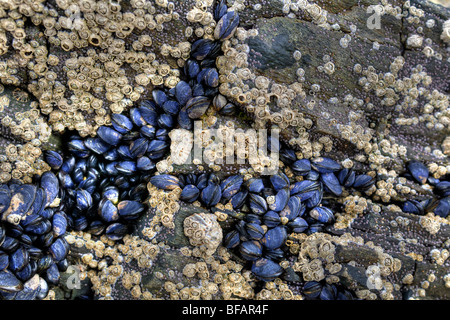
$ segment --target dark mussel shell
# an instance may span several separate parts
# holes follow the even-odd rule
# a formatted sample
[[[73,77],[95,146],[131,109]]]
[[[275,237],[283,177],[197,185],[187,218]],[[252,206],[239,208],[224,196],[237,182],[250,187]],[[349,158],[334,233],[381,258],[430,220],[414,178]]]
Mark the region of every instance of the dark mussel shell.
[[[63,163],[63,159],[60,153],[57,152],[52,150],[48,150],[44,152],[45,156],[45,160],[52,169],[56,170],[60,169]]]
[[[226,234],[223,241],[224,241],[224,246],[229,249],[232,249],[236,247],[240,244],[240,236],[238,231],[236,230],[232,230]]]
[[[340,164],[333,160],[329,158],[325,157],[318,157],[311,160],[311,166],[312,168],[320,173],[326,173],[335,172],[341,169],[341,168]]]
[[[279,248],[283,245],[287,238],[287,232],[285,227],[283,226],[278,226],[276,227],[268,230],[265,234],[262,240],[262,244],[267,248],[272,250],[275,249]]]
[[[247,223],[245,226],[245,228],[246,232],[250,239],[254,240],[258,240],[262,239],[265,233],[264,229],[262,228],[260,224],[256,223]]]
[[[263,258],[261,258],[255,261],[254,261],[252,265],[251,270],[255,276],[261,280],[266,281],[271,281],[273,280],[282,274],[284,270],[279,264],[269,259]]]
[[[233,175],[235,176],[231,176],[226,179],[221,183],[220,182],[220,186],[222,189],[222,197],[226,199],[229,199],[236,194],[239,190],[243,182],[243,176],[239,175]]]
[[[69,250],[69,245],[66,240],[62,237],[58,237],[52,244],[49,248],[49,252],[55,261],[58,262],[66,258],[67,255]]]
[[[325,173],[321,174],[320,179],[329,191],[334,195],[338,197],[342,195],[342,187],[334,173]]]
[[[223,41],[228,39],[232,37],[239,24],[239,16],[237,12],[231,11],[226,12],[217,23],[216,27],[214,31],[214,37],[215,39]]]
[[[354,188],[364,191],[370,188],[375,182],[375,178],[365,174],[361,174],[356,176],[355,181],[353,185]]]
[[[280,225],[281,221],[280,216],[277,212],[272,211],[268,211],[264,214],[263,219],[263,221],[266,226],[270,228],[276,227],[276,226]]]
[[[115,221],[119,219],[119,215],[117,207],[116,207],[112,201],[106,198],[103,198],[98,205],[98,213],[101,218],[106,222],[111,222]]]
[[[133,129],[133,124],[130,119],[126,116],[121,114],[114,113],[112,114],[111,115],[111,123],[114,129],[118,132],[122,134],[126,134],[127,133]]]
[[[9,269],[14,272],[18,271],[22,269],[29,263],[30,259],[28,251],[22,246],[23,247],[20,247],[15,251],[9,255]]]
[[[318,298],[322,290],[322,286],[319,282],[315,281],[309,281],[304,284],[302,292],[304,296],[310,299],[314,299]]]
[[[51,171],[47,171],[42,174],[40,182],[40,186],[44,189],[46,196],[46,203],[47,207],[49,205],[55,200],[58,195],[59,191],[59,181],[55,174]]]
[[[190,119],[198,119],[205,114],[211,103],[210,99],[204,96],[196,96],[188,100],[185,107],[187,114]]]
[[[334,222],[335,219],[332,210],[326,207],[322,206],[323,207],[316,207],[311,210],[310,209],[309,215],[313,218],[322,223],[328,224]]]
[[[249,205],[252,212],[258,215],[262,215],[266,213],[268,210],[268,206],[266,200],[262,197],[256,194],[250,192],[249,197]]]
[[[176,176],[171,175],[167,174],[160,174],[162,175],[157,175],[150,178],[150,183],[159,189],[168,190],[172,190],[178,187],[180,187],[179,180]]]
[[[116,241],[122,239],[128,232],[128,228],[126,225],[119,223],[113,223],[106,228],[105,233],[106,237],[108,237],[108,239]]]
[[[254,261],[260,258],[261,258],[263,250],[261,244],[257,241],[245,241],[241,243],[239,247],[239,251],[242,257],[246,260],[250,261]]]
[[[122,134],[110,127],[106,126],[100,126],[97,131],[97,135],[105,142],[110,145],[111,145],[115,146],[119,144],[122,138]]]
[[[8,209],[3,212],[2,220],[6,220],[10,223],[15,225],[19,224],[22,218],[30,209],[35,199],[37,188],[35,185],[29,184],[24,184],[17,187],[12,194],[10,202]]]
[[[183,189],[180,196],[180,200],[191,203],[192,202],[196,201],[200,194],[200,190],[194,185],[190,184],[187,184]]]
[[[343,168],[337,175],[338,180],[341,185],[347,188],[352,187],[355,181],[356,175],[356,173],[351,169]]]
[[[12,195],[10,190],[8,186],[6,185],[0,185],[0,214],[1,214],[8,209],[11,201],[11,197]]]
[[[216,205],[220,200],[222,196],[222,192],[220,187],[219,185],[210,183],[208,186],[201,191],[200,197],[202,201],[207,207],[211,207]]]
[[[278,191],[285,188],[289,188],[290,186],[290,182],[288,177],[283,173],[277,173],[279,174],[272,175],[270,178],[270,180],[274,189],[277,191]]]
[[[185,105],[187,102],[192,96],[192,90],[188,83],[184,81],[179,81],[175,87],[175,96],[180,106],[181,105]],[[198,73],[199,72],[195,70],[190,70],[196,67],[197,66],[198,68],[198,64],[194,61],[192,60],[188,60],[191,61],[189,70],[192,71],[192,74],[196,73],[194,78]],[[179,107],[176,113],[169,112],[169,113],[176,114],[180,109]],[[191,75],[191,73],[188,74]]]
[[[136,219],[139,215],[139,214],[145,210],[145,206],[139,202],[138,201],[128,200],[122,200],[122,201],[118,203],[117,207],[119,216],[125,219],[125,220],[129,220]]]
[[[0,271],[0,290],[3,291],[10,293],[14,292],[18,292],[22,290],[23,290],[23,284],[20,280],[15,277],[13,273],[7,270],[2,270],[4,271]]]
[[[406,166],[408,170],[414,179],[418,182],[422,184],[426,184],[429,175],[429,171],[427,167],[422,163],[418,161],[413,160],[408,162]]]

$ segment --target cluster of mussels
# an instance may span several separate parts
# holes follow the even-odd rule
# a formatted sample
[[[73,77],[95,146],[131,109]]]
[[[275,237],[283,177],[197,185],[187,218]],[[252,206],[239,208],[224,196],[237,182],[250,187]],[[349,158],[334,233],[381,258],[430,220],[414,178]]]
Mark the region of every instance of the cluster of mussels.
[[[433,192],[436,197],[428,198],[424,200],[408,200],[403,203],[402,211],[405,212],[420,215],[424,215],[432,211],[436,215],[445,218],[450,214],[450,180],[448,176],[446,176],[442,179],[437,179],[430,176],[428,168],[421,162],[413,160],[408,162],[406,168],[407,168],[406,177],[422,185],[426,183],[433,186]]]
[[[103,234],[112,240],[120,240],[130,231],[133,224],[146,207],[142,204],[148,193],[146,185],[155,169],[155,163],[167,154],[170,145],[169,130],[178,127],[190,130],[193,126],[193,120],[200,118],[212,103],[220,114],[232,115],[236,107],[218,94],[219,75],[214,62],[221,53],[221,41],[228,39],[233,35],[239,23],[239,15],[233,11],[229,11],[223,0],[215,8],[214,17],[217,23],[214,35],[216,41],[201,39],[194,42],[191,48],[191,56],[184,68],[185,79],[169,90],[152,90],[152,100],[145,100],[125,114],[111,114],[111,126],[105,125],[99,128],[96,137],[83,138],[74,133],[67,133],[68,139],[64,152],[46,151],[46,161],[52,169],[36,179],[35,184],[23,184],[15,180],[0,186],[0,297],[4,299],[41,299],[46,297],[50,285],[58,284],[61,271],[66,271],[68,264],[66,258],[70,247],[64,238],[65,233],[70,230],[85,231],[98,236]]]
[[[245,180],[243,175],[233,175],[222,181],[214,173],[190,174],[175,176],[166,174],[154,175],[155,163],[167,154],[170,144],[169,131],[175,128],[192,129],[194,120],[203,116],[212,104],[221,115],[233,115],[235,106],[218,93],[219,75],[215,65],[217,57],[221,55],[221,41],[231,38],[239,24],[239,14],[229,10],[223,0],[215,6],[214,17],[217,23],[214,34],[215,40],[201,39],[192,43],[191,56],[183,69],[185,79],[169,90],[155,89],[152,93],[152,100],[145,100],[125,114],[111,114],[111,125],[99,127],[96,137],[84,138],[69,132],[65,152],[46,151],[46,161],[53,169],[36,178],[35,184],[22,184],[16,181],[0,186],[0,297],[6,299],[43,299],[47,294],[50,285],[59,283],[60,272],[66,270],[69,245],[63,237],[68,230],[82,230],[97,236],[103,235],[116,242],[130,232],[136,220],[145,209],[143,202],[148,195],[147,181],[159,189],[170,190],[178,187],[182,189],[180,200],[191,203],[197,200],[214,212],[217,204],[231,203],[238,222],[224,237],[224,246],[234,251],[251,264],[251,270],[256,277],[264,281],[270,281],[281,275],[284,270],[279,264],[286,256],[287,249],[285,245],[288,234],[292,232],[309,234],[320,231],[334,222],[333,203],[330,198],[341,196],[344,187],[362,191],[369,189],[376,182],[373,177],[342,167],[336,161],[325,157],[297,160],[294,150],[286,149],[279,150],[281,159],[301,181],[293,182],[282,172],[266,177],[255,177]],[[428,178],[428,170],[422,163],[410,162],[408,168],[410,177],[423,184],[427,182],[433,185],[437,198],[420,201],[410,200],[404,203],[403,211],[420,214],[432,211],[445,218],[449,212],[449,182]],[[312,281],[304,283],[303,294],[309,299],[353,299],[353,294],[341,286]]]
[[[57,197],[60,191],[58,181],[54,173],[47,171],[40,177],[38,185],[30,184],[22,184],[12,180],[6,185],[0,185],[0,213],[2,217],[0,228],[0,293],[2,298],[6,299],[27,300],[38,298],[45,298],[49,289],[49,284],[56,285],[59,281],[61,271],[65,271],[68,267],[67,254],[69,250],[69,246],[64,237],[66,230],[66,214],[62,211]]]

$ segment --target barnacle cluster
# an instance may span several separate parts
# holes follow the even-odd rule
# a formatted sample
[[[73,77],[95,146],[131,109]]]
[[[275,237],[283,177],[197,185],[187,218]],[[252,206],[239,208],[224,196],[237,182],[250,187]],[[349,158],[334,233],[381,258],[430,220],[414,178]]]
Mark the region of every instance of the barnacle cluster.
[[[295,46],[288,49],[291,75],[285,78],[276,68],[273,77],[263,69],[255,44],[262,40],[279,41],[265,30],[242,23],[241,16],[267,10],[266,2],[205,0],[172,2],[164,0],[103,1],[91,0],[22,1],[0,2],[1,135],[14,142],[6,145],[0,157],[0,298],[54,299],[67,284],[62,281],[70,263],[95,298],[102,299],[336,299],[396,299],[404,288],[414,288],[416,297],[425,298],[433,283],[443,280],[448,288],[449,276],[430,274],[416,286],[414,272],[404,274],[402,261],[390,252],[398,252],[419,263],[427,259],[440,268],[448,266],[448,242],[429,251],[415,247],[414,235],[394,232],[399,228],[407,229],[416,221],[416,227],[431,237],[448,227],[450,214],[448,138],[420,150],[432,161],[407,161],[413,151],[389,133],[420,125],[441,139],[449,134],[449,96],[420,59],[407,61],[407,52],[445,63],[444,56],[427,32],[437,26],[436,20],[407,0],[400,6],[381,0],[372,10],[408,25],[401,36],[403,52],[389,56],[387,70],[355,60],[346,67],[336,53],[321,51],[312,76],[308,67],[311,51]],[[337,15],[333,4],[285,0],[279,9],[280,21],[303,19],[315,30],[338,33],[338,50],[353,50],[359,40],[359,27]],[[392,251],[347,232],[353,223],[379,216],[391,213],[389,240],[399,241]],[[281,156],[274,159],[258,150],[255,130],[272,129],[265,142]],[[330,93],[328,82],[339,82],[343,73],[356,78],[355,89]],[[62,138],[62,149],[45,151],[52,134]],[[449,43],[449,19],[439,32],[442,43]],[[377,38],[370,52],[378,52],[389,43]],[[341,160],[338,145],[352,146],[352,151]],[[11,107],[10,98],[30,107],[17,110]],[[181,216],[186,207],[193,209],[189,216]],[[203,149],[202,158],[196,157],[198,148]],[[238,164],[223,163],[232,157]],[[402,287],[394,280],[402,275]],[[421,216],[417,219],[408,218],[408,214]]]

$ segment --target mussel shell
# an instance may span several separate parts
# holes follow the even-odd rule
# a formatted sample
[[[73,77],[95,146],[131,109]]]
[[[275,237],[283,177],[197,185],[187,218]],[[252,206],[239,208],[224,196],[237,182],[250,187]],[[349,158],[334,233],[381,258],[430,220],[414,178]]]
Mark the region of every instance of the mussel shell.
[[[190,119],[198,119],[205,114],[210,105],[210,99],[204,96],[196,96],[190,99],[189,99],[187,103],[186,104],[186,110],[187,114]]]
[[[111,145],[105,142],[101,139],[96,137],[88,137],[84,142],[84,143],[87,148],[95,153],[100,155],[106,153],[111,147]]]
[[[279,190],[275,196],[275,203],[269,206],[270,209],[274,211],[279,212],[283,210],[286,206],[287,205],[290,198],[289,195],[289,190],[287,188]]]
[[[135,161],[131,161],[128,160],[124,161],[120,161],[117,163],[116,163],[115,167],[118,172],[125,175],[131,175],[137,172],[136,163]]]
[[[266,201],[263,197],[253,193],[249,193],[249,205],[252,212],[258,215],[262,215],[266,213],[268,210],[268,206]]]
[[[106,126],[100,126],[97,130],[97,135],[105,142],[110,145],[111,145],[115,146],[119,144],[122,138],[122,134],[110,127]]]
[[[329,158],[325,157],[318,157],[311,160],[311,166],[312,168],[320,173],[328,173],[337,171],[341,169],[341,168],[340,164],[333,160]]]
[[[218,21],[227,13],[228,8],[225,0],[220,0],[216,5],[214,11],[214,18],[217,22]]]
[[[368,189],[375,183],[375,179],[372,177],[368,175],[364,174],[361,174],[356,176],[355,181],[353,184],[353,187],[364,191]]]
[[[240,244],[240,236],[238,231],[236,230],[232,230],[226,234],[223,241],[224,241],[224,246],[229,249],[232,249],[236,247]]]
[[[192,90],[188,83],[184,81],[179,81],[175,87],[175,96],[177,100],[180,105],[185,105],[187,102],[192,96]],[[199,65],[192,60],[188,60],[191,61],[189,68],[189,74],[190,76],[196,73],[194,77],[198,74],[198,71],[194,70]],[[178,111],[174,114],[178,113],[179,109],[178,107]]]
[[[126,200],[122,200],[124,201],[119,202],[117,206],[119,216],[125,219],[125,220],[129,220],[136,219],[139,215],[139,214],[145,210],[145,206],[139,202],[138,201]]]
[[[18,249],[9,255],[9,267],[8,267],[11,271],[16,272],[20,270],[26,266],[29,262],[30,258],[29,257],[28,251],[23,247],[19,247]]]
[[[3,270],[7,268],[9,264],[9,258],[8,254],[0,250],[0,270]]]
[[[319,282],[315,281],[309,281],[304,284],[302,292],[304,296],[310,299],[314,299],[318,298],[322,290],[322,286]]]
[[[10,190],[7,185],[0,185],[0,214],[7,210],[10,204],[11,198],[12,195]]]
[[[191,184],[187,184],[183,189],[180,195],[180,200],[191,203],[192,202],[194,202],[198,198],[200,194],[200,191],[195,185]]]
[[[280,173],[275,174],[270,177],[270,180],[274,189],[277,191],[282,190],[280,189],[288,188],[290,187],[290,183],[289,179],[284,173],[280,172]]]
[[[217,23],[217,24],[214,31],[214,37],[215,39],[223,41],[228,39],[232,37],[237,28],[239,24],[239,16],[237,12],[233,11],[229,11],[223,15]]]
[[[13,273],[8,270],[2,270],[4,271],[0,271],[0,290],[3,291],[10,293],[17,292],[23,290],[23,283],[18,279],[16,277]]]
[[[321,174],[320,178],[323,183],[332,194],[338,197],[342,195],[342,187],[339,182],[338,178],[336,177],[334,173],[325,173]]]
[[[231,197],[231,200],[230,200],[233,207],[233,209],[237,210],[241,208],[244,205],[248,195],[248,191],[246,190],[242,190]]]
[[[291,165],[291,169],[297,174],[303,176],[307,175],[311,170],[311,164],[310,160],[306,159],[299,159],[301,160],[297,160]]]
[[[149,144],[147,151],[147,155],[150,159],[155,160],[159,159],[163,157],[167,151],[169,147],[169,145],[167,141],[159,140],[151,140]]]
[[[20,246],[19,241],[15,238],[8,236],[4,236],[2,243],[0,246],[0,249],[7,253],[11,253],[17,250],[19,247]]]
[[[280,216],[277,212],[273,211],[268,211],[264,214],[263,218],[263,221],[266,226],[270,228],[276,227],[276,226],[280,225],[281,221]]]
[[[168,190],[172,190],[178,187],[180,187],[179,183],[179,179],[175,176],[167,174],[160,174],[162,175],[157,175],[150,178],[150,183],[159,189]]]
[[[345,187],[347,188],[353,186],[354,182],[355,182],[356,174],[352,169],[342,168],[344,169],[340,170],[337,176],[338,179],[340,184]]]
[[[220,186],[215,184],[210,183],[208,186],[201,191],[200,197],[202,201],[207,207],[211,207],[216,205],[220,200],[222,196],[222,192]]]
[[[273,249],[280,248],[285,242],[287,238],[287,234],[286,229],[284,226],[278,226],[276,227],[268,230],[265,234],[261,241],[264,246],[269,249]]]
[[[178,114],[177,121],[181,128],[188,130],[191,130],[193,127],[193,120],[190,118],[188,113],[186,107],[183,107]]]
[[[51,284],[56,285],[59,283],[60,277],[60,273],[56,263],[52,263],[48,268],[45,274],[46,281]]]
[[[110,224],[107,228],[106,227],[105,234],[107,238],[114,241],[122,239],[128,232],[128,226],[120,223],[112,223],[114,224]]]
[[[76,191],[76,207],[80,210],[85,210],[92,206],[93,203],[91,194],[87,191],[82,189],[80,189]]]
[[[37,299],[41,300],[47,297],[49,291],[49,287],[47,283],[43,278],[39,278],[39,288],[36,297]]]
[[[59,181],[55,174],[51,171],[47,171],[42,174],[40,182],[40,186],[44,189],[46,196],[46,205],[50,205],[56,198],[58,196],[59,190]]]
[[[335,219],[332,210],[326,207],[322,206],[323,207],[316,207],[309,211],[309,215],[313,218],[322,223],[328,224],[334,222]]]
[[[77,157],[81,158],[85,158],[89,156],[90,152],[88,148],[86,146],[84,141],[80,138],[81,139],[74,139],[69,141],[67,145],[68,149],[71,153]]]
[[[226,199],[229,199],[236,194],[239,190],[243,182],[243,176],[239,175],[233,175],[235,176],[231,176],[226,179],[221,183],[220,182],[220,186],[222,190],[222,197]]]
[[[52,244],[49,248],[49,252],[52,256],[54,260],[54,261],[58,262],[66,258],[67,255],[69,250],[69,245],[66,240],[62,237],[58,237]]]
[[[427,167],[422,163],[418,161],[414,160],[412,160],[408,162],[406,166],[408,170],[416,181],[422,184],[426,183],[429,175],[429,171]]]
[[[121,114],[113,113],[111,115],[111,123],[114,129],[118,132],[122,134],[125,134],[133,129],[133,124],[130,119],[126,116]]]
[[[309,226],[306,220],[300,217],[298,217],[293,220],[289,222],[288,222],[287,226],[290,227],[292,232],[298,233],[302,233],[307,230]]]
[[[256,241],[245,241],[241,243],[239,247],[239,251],[242,257],[246,260],[250,261],[254,261],[260,258],[262,255],[263,250],[261,245],[260,242]]]
[[[91,222],[87,228],[86,231],[94,235],[101,235],[104,231],[106,227],[104,223],[102,221],[98,220],[95,220]]]
[[[148,171],[153,170],[156,166],[154,162],[152,160],[145,156],[141,156],[143,157],[139,157],[136,162],[136,168],[139,170],[144,171]]]
[[[112,222],[118,220],[119,218],[118,208],[116,207],[112,201],[106,198],[104,198],[99,202],[98,207],[98,213],[101,218],[106,222]]]
[[[256,277],[263,281],[271,281],[273,280],[282,274],[284,270],[279,264],[269,259],[263,258],[261,258],[255,261],[254,261],[252,265],[251,270]]]
[[[44,152],[45,156],[45,160],[50,167],[55,170],[56,170],[60,169],[63,163],[63,159],[60,153],[57,152],[52,150],[48,150]]]
[[[264,184],[262,179],[260,178],[251,178],[244,183],[244,184],[248,191],[254,193],[260,193],[264,188]]]
[[[290,221],[294,219],[299,216],[301,216],[305,213],[306,209],[304,204],[301,202],[300,197],[296,196],[291,196],[288,201],[287,206],[279,213],[280,217],[285,217]]]
[[[197,60],[202,60],[206,58],[210,53],[213,49],[213,41],[208,39],[199,39],[194,42],[191,46],[191,56]]]
[[[7,221],[12,224],[16,225],[19,224],[22,218],[30,209],[35,199],[37,188],[35,185],[29,184],[24,184],[17,187],[12,193],[10,204],[8,208],[3,212],[2,219]]]
[[[434,210],[434,214],[446,219],[450,212],[450,198],[448,197],[445,198],[441,199],[438,204]]]
[[[253,240],[258,240],[262,239],[265,233],[264,229],[262,228],[260,224],[256,223],[246,223],[245,227],[248,237]]]
[[[150,109],[142,107],[143,108],[134,108],[130,109],[130,116],[131,120],[137,127],[141,127],[148,124],[146,120],[144,120],[144,118],[141,112],[141,111],[146,112],[147,119],[152,121],[153,123],[154,124],[150,123],[152,125],[156,125],[156,118],[157,114],[156,112],[152,112]]]

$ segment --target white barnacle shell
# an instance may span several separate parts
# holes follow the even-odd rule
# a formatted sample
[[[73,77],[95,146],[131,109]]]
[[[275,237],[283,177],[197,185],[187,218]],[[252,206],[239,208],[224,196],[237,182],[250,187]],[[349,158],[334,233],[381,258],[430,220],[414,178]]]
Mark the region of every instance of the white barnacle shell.
[[[423,37],[416,34],[412,34],[414,35],[410,35],[407,40],[407,46],[414,48],[417,48],[422,46],[423,42]]]
[[[173,163],[179,165],[187,163],[193,146],[193,132],[185,129],[174,129],[168,134],[171,140],[171,144],[170,148],[171,156]]]
[[[187,237],[188,235],[191,245],[192,245],[197,247],[208,255],[212,255],[216,250],[221,243],[223,238],[222,231],[221,227],[217,221],[217,216],[213,214],[205,213],[196,213],[184,219],[184,232]]]
[[[450,42],[450,19],[448,20],[446,20],[443,24],[443,29],[440,37],[445,43],[449,44]]]

